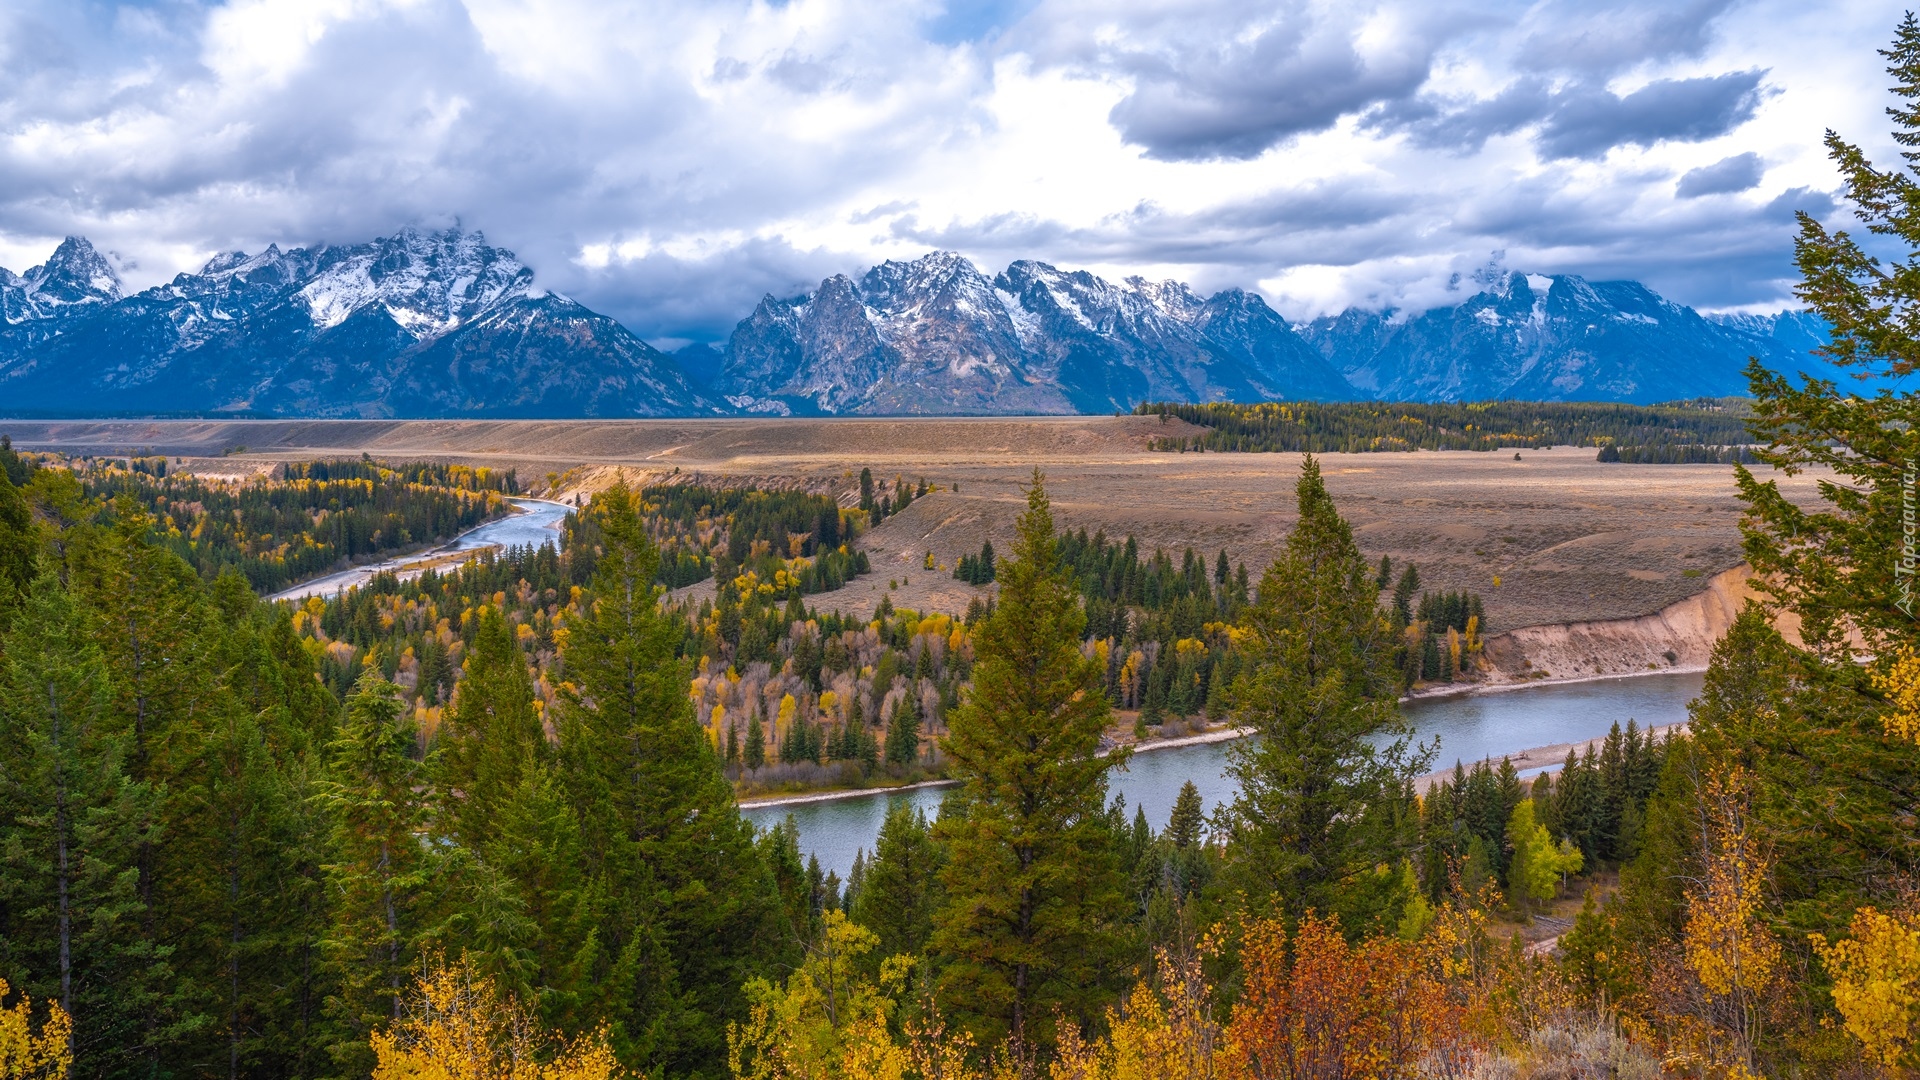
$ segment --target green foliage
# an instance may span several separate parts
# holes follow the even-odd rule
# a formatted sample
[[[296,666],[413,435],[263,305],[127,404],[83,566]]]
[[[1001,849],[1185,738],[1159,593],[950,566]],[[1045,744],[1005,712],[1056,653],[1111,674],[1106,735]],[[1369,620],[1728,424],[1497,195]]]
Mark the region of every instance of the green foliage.
[[[154,540],[211,580],[227,567],[238,569],[258,592],[274,592],[306,577],[378,554],[440,541],[509,511],[504,496],[517,490],[512,474],[441,464],[386,465],[359,461],[317,461],[284,465],[285,478],[232,483],[179,474],[162,477],[100,463],[79,463],[88,496],[117,501],[122,496],[153,518]]]
[[[1746,446],[1715,446],[1663,443],[1640,446],[1618,446],[1610,443],[1601,447],[1596,456],[1597,462],[1605,463],[1648,464],[1718,464],[1751,463],[1757,460],[1754,451]]]
[[[776,903],[728,784],[687,697],[689,669],[676,655],[684,630],[659,606],[653,587],[659,559],[633,494],[618,485],[593,501],[602,540],[589,609],[568,624],[563,650],[572,685],[561,700],[558,756],[581,826],[587,867],[605,880],[606,905],[597,937],[611,989],[634,988],[605,1002],[622,1060],[685,1070],[720,1061],[725,1053],[724,1022],[744,1010],[740,986],[767,961],[782,954],[784,943],[769,939]]]
[[[990,540],[983,542],[981,552],[977,555],[962,555],[956,564],[954,575],[956,579],[978,586],[988,584],[994,581],[996,576],[995,555]]]
[[[433,870],[434,858],[418,833],[427,820],[427,807],[421,797],[414,731],[392,685],[368,671],[348,701],[340,731],[329,747],[329,773],[319,792],[333,819],[332,860],[325,867],[329,889],[336,897],[323,951],[335,975],[335,991],[327,1000],[328,1011],[340,1025],[342,1037],[329,1047],[340,1067],[350,1073],[371,1069],[367,1036],[375,1027],[400,1016],[404,986],[414,961],[421,927],[419,900]]]
[[[922,955],[933,933],[935,912],[942,906],[940,878],[946,852],[936,842],[923,812],[903,801],[891,807],[879,832],[872,860],[865,863],[858,888],[848,908],[854,921],[872,931],[877,937],[877,956]]]
[[[1508,894],[1524,909],[1527,900],[1551,900],[1557,895],[1562,875],[1580,871],[1585,863],[1581,852],[1565,839],[1556,844],[1545,826],[1536,821],[1534,799],[1521,799],[1515,807],[1506,825],[1506,843],[1510,854],[1507,875]]]
[[[1400,913],[1372,908],[1370,892],[1346,888],[1377,865],[1396,866],[1413,847],[1411,779],[1423,771],[1432,752],[1412,748],[1410,729],[1399,713],[1390,630],[1377,605],[1373,576],[1321,482],[1318,464],[1309,456],[1298,485],[1299,519],[1282,554],[1262,576],[1258,599],[1243,618],[1251,669],[1234,688],[1233,720],[1254,730],[1256,738],[1231,746],[1228,768],[1241,790],[1220,816],[1229,847],[1229,879],[1251,897],[1268,898],[1295,918],[1310,910],[1338,912],[1351,933],[1394,922]]]
[[[1151,444],[1153,450],[1190,451],[1347,453],[1376,451],[1447,450],[1493,450],[1571,445],[1632,448],[1635,454],[1670,455],[1705,447],[1723,450],[1748,443],[1745,401],[1703,399],[1651,406],[1598,403],[1561,403],[1506,401],[1463,403],[1273,403],[1141,404],[1135,414],[1171,416],[1208,429],[1203,435],[1156,438]]]
[[[1167,837],[1177,848],[1186,848],[1198,845],[1202,841],[1205,824],[1202,801],[1198,788],[1189,779],[1182,786],[1176,798],[1167,829]]]
[[[527,662],[500,613],[491,607],[481,609],[472,646],[467,652],[457,694],[437,741],[437,781],[442,812],[455,838],[472,848],[484,848],[503,804],[520,790],[524,776],[548,757],[549,745],[535,709]]]
[[[1825,140],[1857,216],[1880,241],[1873,247],[1903,249],[1889,266],[1846,231],[1831,231],[1803,212],[1794,254],[1802,276],[1795,293],[1833,328],[1825,356],[1867,379],[1882,377],[1871,394],[1818,379],[1795,380],[1752,364],[1747,373],[1755,398],[1754,430],[1768,445],[1758,460],[1786,471],[1831,470],[1834,480],[1821,482],[1822,507],[1810,511],[1788,499],[1773,480],[1763,481],[1742,467],[1736,473],[1748,514],[1743,531],[1757,589],[1799,617],[1802,641],[1825,659],[1841,663],[1862,644],[1877,655],[1920,643],[1920,569],[1902,557],[1905,521],[1912,521],[1916,456],[1920,456],[1920,413],[1913,393],[1897,392],[1884,379],[1910,374],[1920,358],[1920,181],[1915,180],[1913,150],[1903,151],[1907,167],[1877,170],[1858,147],[1830,131]],[[1920,91],[1920,24],[1909,17],[1901,23],[1888,68],[1902,102],[1888,113],[1897,121],[1893,139],[1904,146],[1920,145],[1920,115],[1912,106]]]
[[[961,782],[934,829],[949,855],[941,880],[948,898],[936,921],[934,949],[941,956],[940,997],[944,1007],[989,1045],[1012,1033],[1023,1046],[1049,1045],[1057,1016],[1073,1022],[1093,1019],[1117,976],[1115,950],[1125,934],[1119,923],[1120,869],[1103,814],[1107,774],[1125,755],[1095,756],[1110,713],[1098,665],[1080,651],[1084,619],[1078,587],[1062,566],[1049,503],[1036,470],[1013,559],[1000,565],[1000,596],[994,613],[976,628],[972,692],[954,713],[945,745],[951,772]]]
[[[113,722],[107,665],[86,630],[86,614],[60,585],[53,566],[44,563],[5,650],[4,680],[0,690],[0,924],[0,963],[9,982],[57,1002],[77,1019],[77,1067],[95,1075],[131,1075],[153,1051],[149,1019],[169,978],[167,951],[138,927],[149,910],[140,890],[137,859],[154,811],[154,791],[126,773],[127,734]]]
[[[920,709],[918,689],[916,685],[910,687],[897,704],[888,723],[885,744],[885,759],[887,763],[900,766],[910,766],[918,756],[920,743]]]
[[[13,611],[24,599],[35,573],[35,561],[39,545],[30,507],[22,493],[8,477],[5,470],[0,469],[0,629],[5,629]]]

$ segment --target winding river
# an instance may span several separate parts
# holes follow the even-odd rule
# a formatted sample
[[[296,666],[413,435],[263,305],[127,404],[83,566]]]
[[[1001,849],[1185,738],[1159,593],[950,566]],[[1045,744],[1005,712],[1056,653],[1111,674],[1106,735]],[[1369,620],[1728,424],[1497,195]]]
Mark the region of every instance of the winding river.
[[[1684,721],[1688,702],[1699,693],[1704,675],[1696,672],[1651,675],[1521,687],[1409,701],[1403,707],[1422,741],[1439,739],[1434,769],[1512,754],[1532,748],[1585,741],[1605,735],[1612,723],[1635,719],[1644,727],[1660,727]],[[871,849],[889,807],[904,800],[936,815],[945,788],[923,788],[796,804],[742,808],[746,818],[765,829],[791,814],[799,830],[802,849],[845,878],[858,851]],[[559,526],[572,507],[544,500],[517,498],[511,500],[519,512],[484,524],[435,549],[313,579],[271,598],[275,600],[334,595],[386,571],[414,577],[429,565],[444,565],[463,553],[484,549],[559,544]],[[1128,807],[1142,807],[1155,827],[1163,826],[1182,783],[1192,780],[1198,787],[1209,811],[1234,795],[1235,786],[1225,772],[1229,744],[1215,741],[1141,753],[1112,778],[1111,790],[1125,797]]]
[[[319,577],[270,596],[269,600],[300,600],[310,596],[332,597],[350,588],[362,586],[378,573],[391,572],[404,579],[418,576],[427,566],[462,561],[454,556],[489,548],[540,547],[549,544],[559,548],[561,523],[573,508],[558,502],[527,498],[510,498],[517,512],[476,526],[440,547]]]
[[[1698,672],[1639,676],[1524,687],[1410,701],[1403,708],[1422,740],[1440,740],[1433,768],[1514,754],[1529,748],[1581,742],[1604,736],[1613,723],[1635,719],[1644,727],[1660,727],[1685,721],[1688,702],[1700,692],[1704,676]],[[799,804],[742,808],[748,819],[764,829],[790,814],[799,828],[801,848],[845,880],[858,850],[870,850],[891,804],[906,800],[935,816],[945,788],[927,787],[898,792]],[[1125,797],[1128,807],[1142,807],[1156,828],[1163,827],[1181,785],[1191,779],[1198,787],[1209,811],[1234,795],[1235,785],[1225,774],[1228,743],[1205,743],[1136,754],[1125,770],[1113,775],[1111,789]]]

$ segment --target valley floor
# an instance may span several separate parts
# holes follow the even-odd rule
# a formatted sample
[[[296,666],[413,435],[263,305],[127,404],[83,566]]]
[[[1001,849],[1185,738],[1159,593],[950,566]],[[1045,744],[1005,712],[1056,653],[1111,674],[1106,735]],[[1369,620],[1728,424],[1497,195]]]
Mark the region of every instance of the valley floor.
[[[861,467],[883,480],[923,478],[943,488],[864,537],[875,571],[833,594],[832,607],[866,613],[890,592],[895,606],[960,612],[979,591],[952,578],[953,563],[989,538],[1004,552],[1032,470],[1043,469],[1061,526],[1136,535],[1144,552],[1192,546],[1208,558],[1223,547],[1256,575],[1273,558],[1292,523],[1298,454],[1174,454],[1147,450],[1150,439],[1187,429],[1181,422],[1129,416],[1056,418],[598,421],[238,421],[0,422],[20,447],[102,453],[165,452],[200,468],[239,471],[289,459],[369,454],[393,460],[444,459],[515,467],[539,492],[568,499],[622,478],[633,484],[691,477],[832,490],[850,506]],[[1484,596],[1490,632],[1650,616],[1699,593],[1742,560],[1731,466],[1600,464],[1590,448],[1509,453],[1421,452],[1322,456],[1326,482],[1369,558],[1418,563],[1424,589],[1470,589]],[[1778,478],[1788,497],[1811,503],[1818,475]],[[924,569],[930,551],[939,570]]]

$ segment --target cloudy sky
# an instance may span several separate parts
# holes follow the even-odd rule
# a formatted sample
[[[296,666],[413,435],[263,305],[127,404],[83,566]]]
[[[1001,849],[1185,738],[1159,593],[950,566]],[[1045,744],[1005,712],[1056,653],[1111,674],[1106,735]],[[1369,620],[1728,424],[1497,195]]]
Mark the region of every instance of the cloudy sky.
[[[1788,303],[1793,209],[1837,217],[1821,132],[1833,126],[1888,159],[1882,48],[1901,13],[1898,4],[1793,0],[1355,0],[708,0],[625,4],[569,0],[244,0],[224,4],[0,0],[0,264],[18,271],[41,261],[64,234],[85,234],[115,257],[131,285],[152,285],[222,250],[361,241],[408,224],[476,226],[536,268],[541,282],[615,315],[655,342],[720,339],[762,293],[793,294],[825,275],[946,247],[995,272],[1013,259],[1259,290],[1291,317],[1360,304],[1429,307],[1485,266],[1642,279],[1677,300],[1713,309],[1774,310]]]

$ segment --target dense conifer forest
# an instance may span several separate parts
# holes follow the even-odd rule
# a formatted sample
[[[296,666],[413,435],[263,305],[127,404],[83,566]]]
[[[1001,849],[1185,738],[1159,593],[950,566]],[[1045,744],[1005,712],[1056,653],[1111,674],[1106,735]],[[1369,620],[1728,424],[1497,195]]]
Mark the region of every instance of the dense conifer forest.
[[[1506,762],[1462,767],[1422,788],[1431,760],[1397,706],[1412,661],[1466,664],[1479,615],[1473,596],[1421,593],[1415,568],[1366,563],[1310,455],[1300,465],[1297,524],[1259,577],[1060,530],[1037,471],[1013,542],[993,560],[994,597],[961,620],[889,609],[859,624],[807,608],[790,562],[765,579],[756,526],[739,561],[705,512],[615,486],[584,508],[565,550],[506,553],[450,573],[299,606],[264,603],[235,564],[203,575],[127,489],[90,492],[74,470],[0,459],[0,1061],[9,1077],[738,1078],[742,1080],[1402,1080],[1479,1077],[1898,1078],[1920,1068],[1920,646],[1902,540],[1916,442],[1913,395],[1852,396],[1830,382],[1790,380],[1751,368],[1758,462],[1833,471],[1817,512],[1787,500],[1765,472],[1734,466],[1759,592],[1715,649],[1687,728],[1656,739],[1630,725],[1529,783]],[[813,720],[869,708],[902,724],[859,740],[863,758],[939,752],[955,785],[935,817],[900,806],[844,883],[802,859],[793,824],[756,832],[736,808],[729,715],[761,720],[741,753],[814,747]],[[1188,633],[1154,664],[1197,676],[1228,721],[1252,730],[1228,752],[1236,793],[1209,817],[1191,784],[1161,823],[1111,797],[1116,660]],[[1913,274],[1887,273],[1849,236],[1800,217],[1800,294],[1833,328],[1832,358],[1881,377],[1920,367]],[[1879,170],[1836,133],[1828,141],[1854,205],[1878,233],[1920,236],[1920,180]],[[1889,51],[1903,144],[1920,138],[1920,23],[1909,14]],[[674,542],[730,563],[710,602],[671,601],[660,552]],[[827,538],[774,511],[792,560]]]
[[[454,464],[415,463],[395,466],[364,460],[287,463],[266,477],[232,480],[169,474],[165,457],[59,459],[60,466],[79,481],[80,497],[112,504],[112,513],[151,517],[154,540],[209,579],[231,566],[256,590],[269,594],[310,576],[374,557],[443,541],[510,510],[505,497],[520,490],[512,473]],[[9,444],[0,447],[10,478],[23,485],[34,460],[15,453]]]
[[[1751,403],[1743,399],[1707,399],[1653,406],[1598,403],[1552,403],[1505,401],[1462,403],[1297,402],[1246,404],[1222,403],[1193,404],[1153,403],[1139,405],[1134,413],[1177,419],[1208,429],[1200,435],[1170,435],[1153,439],[1151,449],[1178,452],[1288,452],[1341,453],[1426,450],[1491,450],[1578,446],[1613,448],[1640,456],[1621,459],[1658,462],[1726,459],[1730,450],[1753,441],[1746,424]]]

